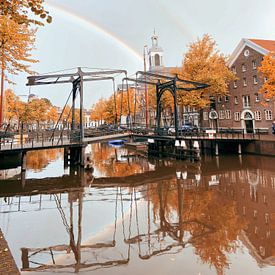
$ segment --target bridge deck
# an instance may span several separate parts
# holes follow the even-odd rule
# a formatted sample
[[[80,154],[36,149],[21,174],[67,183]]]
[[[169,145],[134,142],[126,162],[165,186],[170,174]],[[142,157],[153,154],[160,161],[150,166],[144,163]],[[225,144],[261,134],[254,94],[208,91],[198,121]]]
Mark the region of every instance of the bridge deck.
[[[1,144],[0,149],[0,153],[7,153],[27,151],[58,148],[71,147],[76,147],[87,144],[111,140],[116,139],[126,138],[130,136],[130,133],[121,133],[117,134],[107,135],[102,136],[90,137],[84,138],[84,142],[82,144],[78,141],[73,141],[66,137],[61,138],[63,139],[57,138],[50,141],[46,140],[42,140],[34,142],[34,141],[30,142],[26,142],[22,144],[20,143],[16,143],[10,142],[3,144]]]

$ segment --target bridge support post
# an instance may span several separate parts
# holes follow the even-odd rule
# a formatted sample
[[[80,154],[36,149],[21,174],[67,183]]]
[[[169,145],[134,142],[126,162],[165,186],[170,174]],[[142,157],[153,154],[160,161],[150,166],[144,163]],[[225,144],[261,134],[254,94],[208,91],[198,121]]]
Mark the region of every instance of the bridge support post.
[[[242,147],[240,142],[238,145],[238,154],[242,154]]]
[[[26,152],[22,152],[21,165],[21,182],[22,188],[24,188],[26,183],[26,164],[27,154]]]
[[[82,146],[80,152],[80,164],[83,168],[85,165],[85,146]]]
[[[215,143],[215,155],[218,156],[219,154],[219,148],[218,143]]]
[[[69,148],[68,147],[64,147],[64,170],[67,170],[68,169],[69,155]]]

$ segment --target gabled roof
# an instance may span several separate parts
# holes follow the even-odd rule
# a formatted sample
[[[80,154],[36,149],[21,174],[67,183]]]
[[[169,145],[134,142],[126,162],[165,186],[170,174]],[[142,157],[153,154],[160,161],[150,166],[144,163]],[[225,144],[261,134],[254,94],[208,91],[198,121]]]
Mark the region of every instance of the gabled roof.
[[[263,55],[269,54],[267,53],[270,51],[275,51],[275,41],[273,40],[269,40],[251,39],[247,39],[243,38],[238,45],[231,55],[228,62],[228,66],[231,67],[240,54],[246,46],[247,46],[253,49]]]
[[[249,40],[263,48],[269,51],[275,51],[275,41],[273,40],[269,40],[253,39],[249,39]]]

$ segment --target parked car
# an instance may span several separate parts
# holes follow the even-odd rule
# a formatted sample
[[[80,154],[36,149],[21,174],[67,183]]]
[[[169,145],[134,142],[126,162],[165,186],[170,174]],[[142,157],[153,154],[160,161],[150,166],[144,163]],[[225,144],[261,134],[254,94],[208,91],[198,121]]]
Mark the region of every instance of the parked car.
[[[180,127],[178,129],[178,133],[180,134],[193,133],[197,133],[198,131],[198,127],[194,125],[187,123],[185,124],[184,124]],[[168,135],[175,135],[175,127],[171,127],[169,128],[168,129]]]
[[[169,127],[168,130],[168,135],[174,135],[175,133],[175,127]]]

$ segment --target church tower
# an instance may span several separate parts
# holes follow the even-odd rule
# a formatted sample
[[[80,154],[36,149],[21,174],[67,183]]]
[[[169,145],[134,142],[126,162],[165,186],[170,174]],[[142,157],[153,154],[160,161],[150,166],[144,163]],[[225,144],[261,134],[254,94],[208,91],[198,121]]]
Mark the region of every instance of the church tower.
[[[152,43],[151,49],[150,47],[148,54],[149,56],[149,71],[158,71],[162,70],[163,66],[163,51],[161,47],[159,47],[158,42],[158,37],[155,33],[155,30],[154,33],[151,37]]]

